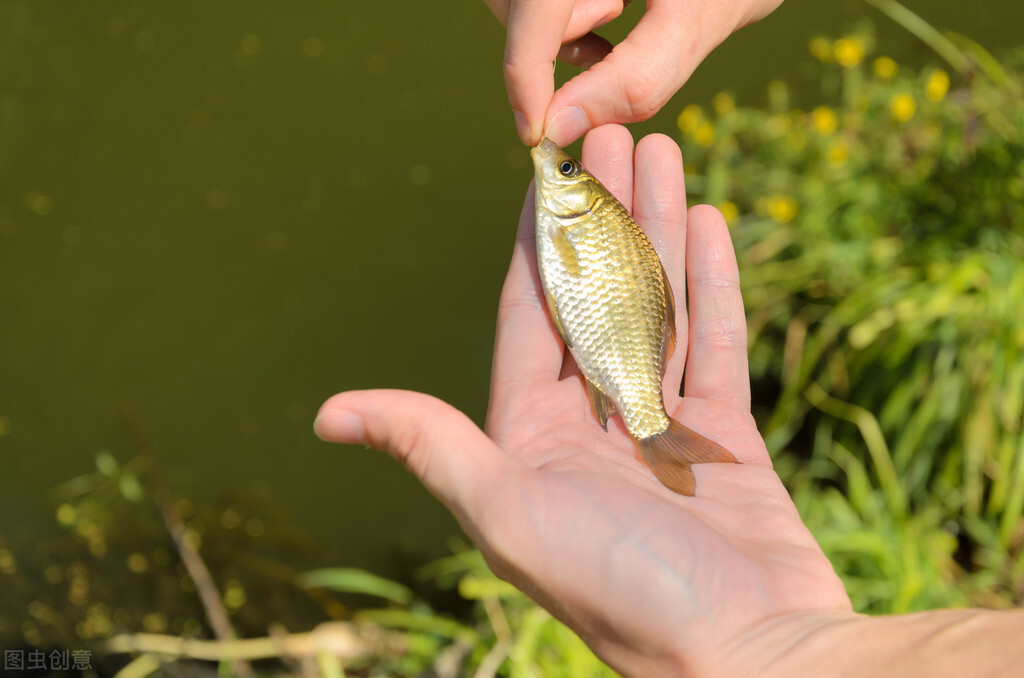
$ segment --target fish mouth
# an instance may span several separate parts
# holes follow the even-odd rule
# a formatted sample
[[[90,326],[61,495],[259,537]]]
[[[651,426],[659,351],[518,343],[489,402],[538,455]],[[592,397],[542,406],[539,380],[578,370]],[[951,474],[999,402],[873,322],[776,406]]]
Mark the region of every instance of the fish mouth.
[[[545,136],[539,144],[530,150],[531,155],[535,161],[542,160],[550,157],[556,152],[560,150],[556,144],[546,137]]]
[[[530,149],[531,158],[532,158],[536,175],[539,179],[548,173],[544,170],[550,163],[555,158],[562,152],[560,148],[549,139],[545,137],[538,145]]]

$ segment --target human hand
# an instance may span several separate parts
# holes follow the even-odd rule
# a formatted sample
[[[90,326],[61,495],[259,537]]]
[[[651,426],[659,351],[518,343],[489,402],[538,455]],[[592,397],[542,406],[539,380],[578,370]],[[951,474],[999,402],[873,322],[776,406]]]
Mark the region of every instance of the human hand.
[[[460,412],[431,396],[401,391],[361,391],[338,394],[322,406],[315,428],[324,440],[373,445],[399,459],[452,510],[494,569],[570,626],[611,666],[630,675],[759,675],[797,635],[832,620],[854,615],[841,583],[805,526],[775,472],[749,411],[745,321],[735,257],[723,217],[709,206],[686,209],[680,153],[672,140],[661,136],[646,137],[635,148],[626,129],[611,125],[592,131],[584,141],[583,164],[632,211],[658,251],[676,294],[678,344],[665,373],[665,404],[670,416],[728,448],[743,463],[695,465],[697,495],[685,498],[668,490],[636,459],[632,442],[617,416],[604,432],[591,413],[584,384],[548,317],[536,265],[533,190],[528,193],[510,268],[500,300],[486,435]],[[677,395],[685,369],[685,393]]]
[[[508,28],[503,72],[519,135],[525,144],[536,145],[545,135],[562,147],[602,124],[642,121],[652,117],[689,78],[698,65],[713,49],[739,28],[764,18],[781,4],[782,0],[647,0],[644,15],[631,33],[615,47],[592,31],[618,17],[630,0],[484,0],[496,16]],[[556,59],[587,68],[555,93],[552,64]]]

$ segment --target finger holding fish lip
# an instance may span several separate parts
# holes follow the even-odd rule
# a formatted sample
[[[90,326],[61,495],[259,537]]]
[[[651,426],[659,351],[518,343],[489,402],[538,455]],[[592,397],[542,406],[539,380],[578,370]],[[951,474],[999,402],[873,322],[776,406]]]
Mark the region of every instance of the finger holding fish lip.
[[[543,116],[555,90],[552,64],[556,59],[573,13],[574,0],[520,0],[507,6],[505,16],[508,27],[503,66],[506,85],[519,136],[529,146],[540,141]]]
[[[584,67],[602,60],[611,50],[611,44],[591,31],[618,17],[627,3],[610,0],[589,0],[581,3],[574,0],[486,0],[492,11],[508,27],[504,61],[505,82],[519,135],[524,143],[531,146],[539,143],[543,135],[542,128],[555,88],[552,66],[556,59]]]

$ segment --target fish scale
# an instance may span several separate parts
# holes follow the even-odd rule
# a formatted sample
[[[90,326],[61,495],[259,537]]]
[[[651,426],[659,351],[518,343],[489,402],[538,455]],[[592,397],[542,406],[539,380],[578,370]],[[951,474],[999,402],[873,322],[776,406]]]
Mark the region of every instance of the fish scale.
[[[672,351],[675,337],[673,300],[666,276],[654,248],[624,206],[577,162],[547,139],[532,151],[536,174],[536,225],[538,264],[548,307],[556,327],[584,376],[594,412],[603,427],[611,414],[618,411],[642,459],[665,485],[682,494],[693,494],[695,486],[690,464],[708,462],[736,462],[726,449],[668,417],[663,403],[661,385],[666,356]]]
[[[550,238],[538,238],[541,273],[545,286],[555,298],[567,340],[584,376],[615,402],[627,428],[634,437],[645,438],[665,431],[670,423],[661,399],[661,350],[666,301],[661,265],[646,237],[620,203],[607,199],[591,214],[594,218],[564,226],[552,218],[545,219],[544,229],[562,228],[578,259],[580,276],[569,274]],[[645,290],[648,294],[636,294],[635,289]]]

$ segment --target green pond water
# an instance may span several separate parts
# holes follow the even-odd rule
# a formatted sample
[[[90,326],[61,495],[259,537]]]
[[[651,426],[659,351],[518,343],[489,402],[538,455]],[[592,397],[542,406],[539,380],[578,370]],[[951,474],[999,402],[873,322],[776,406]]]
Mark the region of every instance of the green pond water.
[[[143,434],[173,492],[206,502],[251,496],[257,515],[282,522],[311,540],[306,562],[363,566],[387,572],[398,554],[420,560],[444,554],[458,525],[403,469],[378,452],[322,444],[310,431],[317,406],[336,391],[365,387],[403,387],[437,394],[481,422],[485,413],[495,305],[506,268],[524,190],[531,176],[527,152],[517,141],[500,73],[504,31],[480,2],[447,3],[387,0],[372,2],[78,3],[7,1],[0,4],[0,539],[54,531],[55,485],[93,469],[97,450],[128,460]],[[742,103],[760,103],[768,80],[807,78],[808,40],[819,33],[835,36],[861,17],[875,20],[880,51],[917,66],[938,60],[927,48],[861,1],[788,0],[773,17],[734,36],[708,60],[658,117],[633,131],[674,133],[681,107],[730,89]],[[998,53],[1019,43],[1024,7],[1017,1],[907,0],[906,4],[940,27],[955,28]],[[635,21],[643,3],[634,3],[623,21]],[[800,95],[814,103],[813,88]]]

